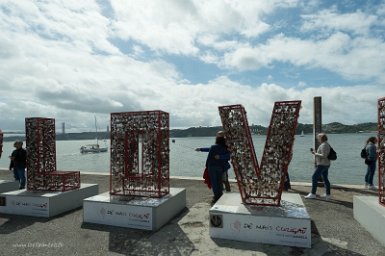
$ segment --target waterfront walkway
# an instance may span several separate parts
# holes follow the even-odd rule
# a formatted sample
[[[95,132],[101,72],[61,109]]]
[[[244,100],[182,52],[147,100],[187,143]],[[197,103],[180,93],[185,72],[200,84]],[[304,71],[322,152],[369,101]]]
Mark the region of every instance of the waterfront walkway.
[[[312,249],[241,242],[210,238],[208,216],[212,194],[201,180],[171,178],[171,186],[186,188],[187,194],[187,208],[178,216],[158,231],[154,232],[83,223],[83,212],[81,208],[60,215],[51,219],[0,214],[0,242],[1,248],[0,255],[137,255],[237,255],[289,255],[293,256],[308,255],[356,255],[385,256],[385,247],[381,246],[353,217],[353,195],[375,195],[375,192],[365,190],[358,186],[335,186],[332,190],[333,200],[329,201],[319,200],[303,200],[312,219]],[[99,194],[109,190],[109,179],[108,175],[100,175],[82,174],[82,183],[99,183]],[[291,192],[306,195],[310,189],[308,184],[293,183]],[[9,171],[0,171],[0,179],[7,180],[12,179]],[[324,193],[323,188],[319,188],[318,194]],[[232,184],[232,189],[236,192],[236,184]]]

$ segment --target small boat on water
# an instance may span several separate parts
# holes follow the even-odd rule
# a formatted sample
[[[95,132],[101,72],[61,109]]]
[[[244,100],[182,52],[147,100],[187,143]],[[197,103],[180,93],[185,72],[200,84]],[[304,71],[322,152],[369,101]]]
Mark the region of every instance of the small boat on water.
[[[305,135],[303,129],[300,135],[300,137],[304,137]]]
[[[96,153],[107,152],[108,150],[108,148],[106,147],[100,147],[100,145],[98,144],[87,144],[89,145],[85,145],[80,148],[80,151],[83,155],[83,153]]]
[[[108,150],[108,146],[102,147],[101,148],[98,142],[98,133],[96,117],[95,115],[95,121],[96,139],[96,143],[94,144],[90,144],[84,145],[80,147],[80,152],[81,154],[90,153],[98,153],[107,152]]]

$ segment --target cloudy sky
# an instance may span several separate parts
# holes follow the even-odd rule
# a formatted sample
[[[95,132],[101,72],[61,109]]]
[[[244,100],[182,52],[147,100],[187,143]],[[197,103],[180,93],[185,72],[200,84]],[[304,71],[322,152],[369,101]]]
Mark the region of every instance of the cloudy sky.
[[[268,125],[274,101],[301,99],[303,103],[299,122],[312,124],[312,109],[313,97],[322,95],[324,124],[336,121],[348,124],[376,121],[376,99],[385,96],[385,4],[381,1],[349,1],[271,0],[267,1],[243,0],[83,0],[0,0],[0,127],[4,130],[24,130],[24,117],[38,116],[55,118],[58,126],[65,121],[67,131],[92,131],[95,114],[100,128],[105,129],[109,121],[109,113],[158,109],[169,112],[172,128],[183,127],[220,125],[218,105],[241,104],[247,109],[249,123]]]

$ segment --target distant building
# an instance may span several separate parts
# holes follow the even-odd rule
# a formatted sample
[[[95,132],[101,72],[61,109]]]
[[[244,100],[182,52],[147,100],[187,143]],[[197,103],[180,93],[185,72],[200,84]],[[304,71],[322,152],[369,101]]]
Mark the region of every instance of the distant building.
[[[65,122],[63,122],[62,125],[62,134],[65,134]]]

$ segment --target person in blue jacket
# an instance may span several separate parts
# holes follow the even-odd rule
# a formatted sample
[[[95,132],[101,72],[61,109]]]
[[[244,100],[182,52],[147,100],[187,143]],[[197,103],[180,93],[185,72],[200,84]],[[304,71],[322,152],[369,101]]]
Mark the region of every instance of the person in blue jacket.
[[[206,167],[207,167],[210,180],[214,197],[212,202],[213,204],[222,196],[223,192],[223,176],[225,176],[225,180],[224,180],[227,191],[230,191],[230,185],[228,181],[228,176],[227,172],[230,167],[229,161],[230,157],[230,153],[227,148],[225,140],[223,131],[219,131],[217,134],[215,144],[208,148],[197,148],[194,150],[204,152],[209,152],[206,162]]]

